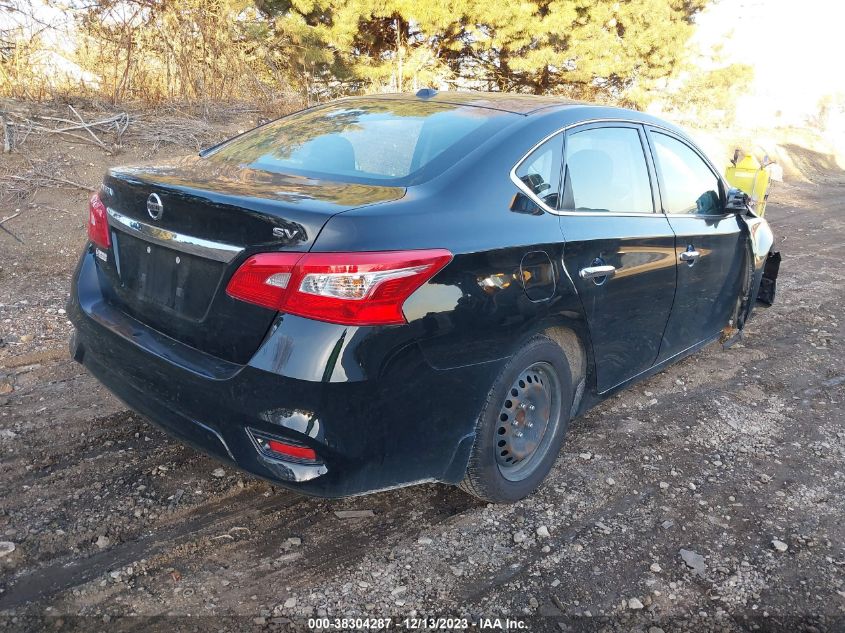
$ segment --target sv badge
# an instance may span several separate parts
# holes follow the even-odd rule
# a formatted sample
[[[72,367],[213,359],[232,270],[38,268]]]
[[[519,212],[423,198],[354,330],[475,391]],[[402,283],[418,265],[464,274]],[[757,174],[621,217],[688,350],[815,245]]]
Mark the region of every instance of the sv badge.
[[[291,239],[297,239],[300,234],[299,229],[292,229],[279,227],[275,227],[272,231],[273,235],[277,237]]]

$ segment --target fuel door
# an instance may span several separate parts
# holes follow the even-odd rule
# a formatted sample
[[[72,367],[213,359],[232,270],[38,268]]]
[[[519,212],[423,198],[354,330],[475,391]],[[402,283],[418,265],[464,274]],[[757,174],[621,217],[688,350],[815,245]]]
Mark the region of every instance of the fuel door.
[[[554,270],[551,259],[545,251],[530,251],[523,256],[520,266],[520,278],[526,295],[532,302],[538,302],[550,300],[554,296],[556,287]]]

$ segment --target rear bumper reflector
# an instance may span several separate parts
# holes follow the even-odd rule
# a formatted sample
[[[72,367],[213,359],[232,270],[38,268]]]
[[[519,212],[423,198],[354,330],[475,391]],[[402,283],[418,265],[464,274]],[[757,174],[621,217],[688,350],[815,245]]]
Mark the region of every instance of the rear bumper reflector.
[[[314,449],[304,445],[285,438],[279,438],[250,428],[249,432],[259,452],[264,456],[273,459],[306,464],[318,464],[322,463]]]

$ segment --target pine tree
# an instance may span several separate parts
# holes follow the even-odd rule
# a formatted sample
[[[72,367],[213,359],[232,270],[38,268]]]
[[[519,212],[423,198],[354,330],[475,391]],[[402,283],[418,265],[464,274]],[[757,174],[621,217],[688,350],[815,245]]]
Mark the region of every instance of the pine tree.
[[[407,90],[422,85],[450,84],[465,87],[508,91],[561,94],[577,98],[625,100],[629,95],[644,95],[655,80],[670,74],[685,54],[685,44],[692,31],[692,18],[706,0],[520,0],[512,3],[481,0],[255,0],[259,9],[272,18],[279,44],[296,42],[294,57],[301,66],[312,94],[330,96],[335,93],[379,89]]]

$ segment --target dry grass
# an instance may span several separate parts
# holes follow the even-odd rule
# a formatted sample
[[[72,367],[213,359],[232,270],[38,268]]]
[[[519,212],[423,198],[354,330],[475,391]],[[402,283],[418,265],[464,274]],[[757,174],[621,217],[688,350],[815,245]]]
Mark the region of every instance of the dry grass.
[[[90,192],[96,181],[78,169],[87,165],[113,164],[127,160],[134,163],[139,156],[150,157],[164,150],[170,153],[190,153],[211,145],[266,120],[266,114],[255,106],[243,103],[191,105],[169,105],[151,109],[139,105],[117,108],[94,101],[78,103],[39,103],[15,100],[1,100],[0,117],[5,125],[0,127],[0,150],[8,142],[10,153],[0,153],[0,205],[10,209],[0,220],[11,220],[8,216],[19,208],[25,209],[40,198],[38,194],[60,189]],[[0,232],[7,233],[6,227],[0,222]],[[100,167],[93,168],[98,179]]]
[[[221,128],[225,133],[227,122],[248,120],[256,124],[274,116],[297,110],[300,104],[288,103],[269,112],[254,105],[242,103],[207,104],[174,104],[153,108],[132,104],[118,108],[94,101],[76,105],[61,103],[39,103],[4,99],[0,104],[0,114],[5,122],[4,139],[12,151],[25,152],[29,144],[50,139],[73,143],[93,144],[110,153],[118,153],[125,144],[142,144],[154,150],[170,145],[197,150],[221,140]]]

